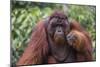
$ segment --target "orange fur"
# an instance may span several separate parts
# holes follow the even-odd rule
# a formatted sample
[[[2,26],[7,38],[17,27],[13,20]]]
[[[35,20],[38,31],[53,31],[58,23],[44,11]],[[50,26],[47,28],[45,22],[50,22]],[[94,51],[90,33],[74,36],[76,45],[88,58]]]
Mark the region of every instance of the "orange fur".
[[[48,44],[46,40],[46,34],[44,26],[44,23],[43,22],[39,22],[37,25],[36,30],[33,32],[31,37],[32,37],[30,42],[29,42],[28,46],[25,50],[22,56],[19,60],[17,64],[18,65],[22,65],[35,64],[42,64],[43,60],[43,59],[46,55],[48,52]],[[35,48],[34,49],[34,47],[35,47]]]
[[[47,36],[46,32],[48,31],[45,31],[44,20],[42,23],[42,21],[38,23],[35,31],[33,31],[30,42],[29,43],[27,47],[19,60],[17,64],[18,65],[22,65],[37,64],[42,64],[44,60],[44,58],[48,59],[49,58],[48,62],[49,60],[50,64],[51,62],[56,63],[57,63],[53,57],[48,56],[49,49],[48,46],[48,42],[46,38],[46,34]],[[83,28],[80,24],[75,21],[71,22],[70,25],[71,29],[69,34],[71,33],[78,37],[78,39],[76,39],[75,47],[76,47],[75,49],[77,50],[77,54],[73,54],[73,55],[77,55],[77,60],[75,61],[87,61],[92,60],[92,46],[91,39],[89,35]],[[57,16],[59,16],[58,14]]]
[[[73,35],[77,37],[75,40],[75,44],[74,42],[72,46],[77,50],[77,61],[89,61],[93,60],[92,55],[92,44],[91,39],[89,35],[85,30],[86,29],[82,29],[84,28],[77,22],[71,22],[71,30],[69,34],[67,35],[71,34],[69,35]],[[70,42],[69,41],[69,43],[70,43]]]

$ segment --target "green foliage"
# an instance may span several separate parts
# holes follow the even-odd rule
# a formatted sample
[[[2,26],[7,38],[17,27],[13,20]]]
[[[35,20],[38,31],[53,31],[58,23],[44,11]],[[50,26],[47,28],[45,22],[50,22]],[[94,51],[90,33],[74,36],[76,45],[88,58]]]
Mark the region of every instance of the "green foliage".
[[[30,39],[31,34],[32,30],[39,20],[43,19],[49,16],[53,11],[58,9],[63,10],[64,10],[66,14],[68,13],[69,18],[72,18],[77,20],[78,21],[88,30],[92,37],[93,42],[93,46],[95,50],[95,38],[96,40],[95,35],[96,37],[95,24],[96,20],[95,17],[96,19],[95,13],[96,15],[95,11],[95,7],[93,6],[89,6],[73,5],[57,4],[44,3],[32,2],[27,2],[23,1],[25,2],[21,1],[23,2],[19,1],[21,2],[17,1],[13,1],[12,0],[11,5],[12,3],[11,8],[12,6],[11,11],[11,42],[12,40],[11,49],[11,57],[12,61],[11,62],[12,64],[16,64],[16,62],[17,62],[19,58],[22,54]],[[95,57],[95,54],[94,55]]]
[[[95,7],[93,6],[89,7],[91,6],[84,6],[72,5],[67,6],[71,9],[69,10],[68,11],[69,17],[73,18],[74,19],[75,19],[80,22],[83,27],[87,29],[86,30],[90,33],[93,33],[91,35],[94,41],[96,39],[95,36],[95,26],[96,20],[95,22],[96,18],[95,20],[96,16],[95,13],[96,15],[95,11]]]

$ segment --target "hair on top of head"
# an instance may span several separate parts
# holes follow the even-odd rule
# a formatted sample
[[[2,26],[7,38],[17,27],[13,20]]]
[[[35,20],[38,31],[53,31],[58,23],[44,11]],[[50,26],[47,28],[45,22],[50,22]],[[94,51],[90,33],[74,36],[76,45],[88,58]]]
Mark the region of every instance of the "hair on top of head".
[[[67,19],[67,17],[63,11],[60,11],[56,10],[51,14],[50,19],[50,20],[54,17],[65,19]]]

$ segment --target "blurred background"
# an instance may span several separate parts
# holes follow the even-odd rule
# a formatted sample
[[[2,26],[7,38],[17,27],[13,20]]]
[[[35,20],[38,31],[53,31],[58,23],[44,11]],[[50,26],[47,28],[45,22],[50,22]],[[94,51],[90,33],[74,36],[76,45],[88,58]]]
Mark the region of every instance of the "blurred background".
[[[47,17],[51,15],[50,14],[54,11],[60,9],[58,10],[63,10],[65,13],[66,14],[68,15],[69,19],[74,19],[80,22],[81,25],[89,32],[92,39],[93,53],[94,61],[96,57],[95,58],[96,52],[96,42],[95,44],[96,40],[96,8],[95,6],[85,5],[81,5],[65,4],[49,3],[37,2],[25,1],[21,1],[11,0],[11,64],[15,65],[19,58],[22,54],[30,39],[31,34],[32,30],[39,20],[42,20]]]

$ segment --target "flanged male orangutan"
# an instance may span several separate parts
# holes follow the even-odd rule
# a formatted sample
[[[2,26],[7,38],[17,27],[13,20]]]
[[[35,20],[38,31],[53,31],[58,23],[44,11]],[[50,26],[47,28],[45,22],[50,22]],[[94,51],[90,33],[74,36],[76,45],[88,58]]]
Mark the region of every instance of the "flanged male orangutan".
[[[19,60],[17,64],[17,65],[21,65],[38,64],[44,64],[61,63],[73,62],[84,61],[91,61],[92,59],[92,49],[91,45],[92,47],[91,39],[89,35],[78,22],[70,22],[69,23],[68,18],[63,12],[57,11],[56,11],[46,20],[42,21],[38,22],[38,23],[35,29],[32,33],[31,39],[27,47],[22,55]]]

